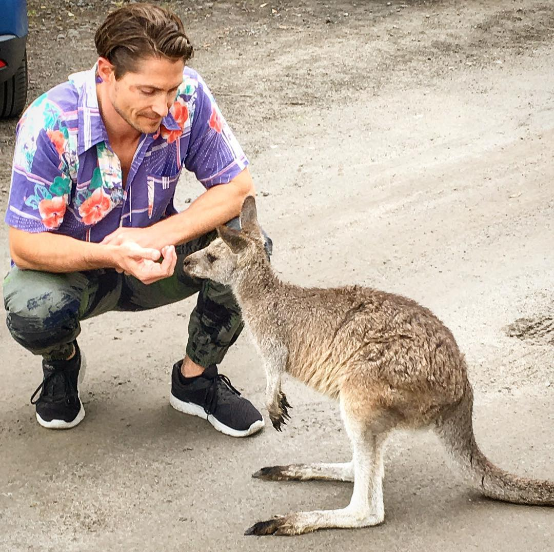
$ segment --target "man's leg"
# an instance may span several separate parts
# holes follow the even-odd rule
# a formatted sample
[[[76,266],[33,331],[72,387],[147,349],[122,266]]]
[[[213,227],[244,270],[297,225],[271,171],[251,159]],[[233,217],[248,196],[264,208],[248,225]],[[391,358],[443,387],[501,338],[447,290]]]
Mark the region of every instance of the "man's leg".
[[[28,270],[21,270],[14,266],[4,281],[3,291],[9,331],[16,341],[33,353],[43,357],[43,382],[31,398],[37,409],[37,420],[45,427],[60,429],[74,427],[84,418],[84,411],[77,390],[78,377],[81,366],[81,355],[76,339],[80,332],[80,321],[86,317],[110,310],[116,305],[121,287],[121,280],[115,271],[93,271],[80,273],[58,274]]]
[[[217,365],[222,361],[227,351],[236,340],[244,327],[239,307],[229,288],[212,281],[204,281],[200,290],[197,304],[191,315],[189,326],[189,338],[184,361],[175,363],[173,370],[170,404],[179,411],[207,419],[217,430],[234,437],[244,437],[254,434],[263,428],[264,422],[260,412],[234,388],[227,377],[218,373]]]

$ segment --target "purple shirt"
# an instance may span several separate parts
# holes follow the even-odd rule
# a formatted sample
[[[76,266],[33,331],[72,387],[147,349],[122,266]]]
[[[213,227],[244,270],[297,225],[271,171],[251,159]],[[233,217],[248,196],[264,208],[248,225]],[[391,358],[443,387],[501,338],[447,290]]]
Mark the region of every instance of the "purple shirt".
[[[228,182],[240,173],[248,164],[245,155],[221,114],[208,88],[198,73],[186,66],[175,101],[156,134],[142,134],[123,190],[120,161],[111,148],[105,127],[99,112],[96,88],[95,68],[71,75],[66,83],[57,86],[41,96],[28,107],[18,124],[9,202],[5,219],[8,225],[29,232],[50,231],[97,243],[119,227],[145,227],[177,212],[173,204],[175,189],[183,167],[193,172],[206,189]]]

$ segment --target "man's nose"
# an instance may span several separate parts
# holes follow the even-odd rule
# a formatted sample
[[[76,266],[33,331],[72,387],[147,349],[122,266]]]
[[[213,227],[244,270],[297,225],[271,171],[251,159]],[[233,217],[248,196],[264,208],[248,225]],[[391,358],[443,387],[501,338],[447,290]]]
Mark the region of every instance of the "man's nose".
[[[169,111],[169,107],[166,100],[164,96],[159,96],[161,97],[157,98],[155,103],[153,106],[153,111],[158,115],[161,117],[166,117]]]

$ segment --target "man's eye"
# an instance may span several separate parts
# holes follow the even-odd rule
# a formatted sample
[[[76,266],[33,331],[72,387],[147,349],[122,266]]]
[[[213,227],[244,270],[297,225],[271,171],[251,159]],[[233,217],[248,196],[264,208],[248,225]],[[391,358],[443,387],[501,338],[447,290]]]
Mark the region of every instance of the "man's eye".
[[[152,90],[144,90],[144,89],[140,91],[143,95],[150,96],[154,95],[155,92]]]
[[[217,259],[218,258],[209,253],[207,255],[207,259],[209,263],[212,263],[216,261]]]

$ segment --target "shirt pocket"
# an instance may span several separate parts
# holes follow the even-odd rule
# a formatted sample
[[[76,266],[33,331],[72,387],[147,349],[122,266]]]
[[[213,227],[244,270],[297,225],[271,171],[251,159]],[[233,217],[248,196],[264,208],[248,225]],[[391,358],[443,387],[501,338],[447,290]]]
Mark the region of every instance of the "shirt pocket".
[[[147,193],[148,216],[152,223],[153,223],[163,218],[174,196],[177,183],[181,175],[181,170],[173,175],[165,175],[147,174]]]

